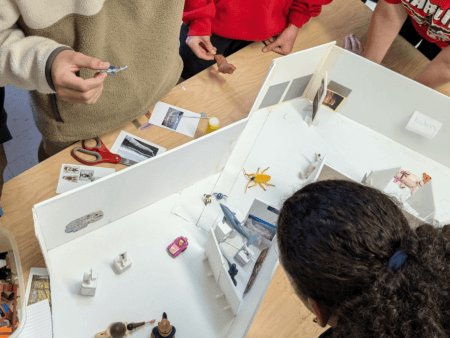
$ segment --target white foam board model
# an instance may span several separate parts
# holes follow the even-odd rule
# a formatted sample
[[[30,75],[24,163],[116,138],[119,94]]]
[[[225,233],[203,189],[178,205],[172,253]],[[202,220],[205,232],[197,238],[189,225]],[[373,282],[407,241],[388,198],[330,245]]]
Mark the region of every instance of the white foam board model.
[[[433,191],[433,184],[432,180],[428,181],[423,187],[419,188],[407,201],[407,202],[412,208],[418,212],[420,217],[426,220],[432,222],[433,218],[436,211],[435,203],[435,199]]]
[[[362,109],[364,102],[381,102],[380,109],[388,107],[405,118],[408,114],[396,97],[359,89],[355,73],[363,74],[368,85],[381,74],[386,77],[383,81],[397,83],[396,88],[408,88],[414,95],[413,101],[423,93],[429,100],[437,95],[392,72],[387,72],[379,65],[372,65],[364,73],[359,66],[362,59],[355,61],[356,67],[346,61],[357,59],[331,44],[276,59],[252,109],[250,120],[241,121],[88,185],[53,198],[34,207],[35,228],[51,277],[54,332],[56,337],[89,337],[103,330],[113,321],[142,321],[160,317],[164,310],[183,338],[206,337],[234,338],[245,337],[278,263],[278,252],[276,244],[270,250],[252,289],[241,301],[236,315],[223,309],[229,302],[214,297],[222,291],[215,279],[206,276],[211,269],[207,261],[203,261],[209,230],[224,217],[214,197],[212,203],[204,206],[203,193],[220,192],[229,196],[224,203],[242,220],[256,198],[279,209],[284,200],[304,185],[298,173],[309,164],[315,153],[327,154],[326,165],[350,179],[360,182],[365,173],[396,167],[400,163],[413,172],[427,172],[435,183],[436,219],[445,223],[450,211],[443,207],[450,184],[450,168],[418,148],[414,151],[408,139],[391,139],[388,132],[380,130],[376,108]],[[310,104],[309,95],[314,92],[319,73],[328,72],[328,78],[352,89],[352,94],[340,110],[344,114],[331,114],[321,120],[317,127],[308,128],[300,113]],[[65,226],[72,220],[98,210],[105,212],[103,219],[74,234],[65,234]],[[93,266],[101,275],[95,297],[81,297],[79,290],[83,273]],[[253,172],[267,167],[271,185],[265,191],[258,186],[244,192],[248,181],[242,171]],[[126,273],[117,276],[111,268],[111,258],[126,250],[133,258],[133,267]],[[258,108],[270,86],[289,82],[278,104],[262,109]],[[314,74],[301,97],[283,102],[283,98],[296,78],[308,76]],[[166,247],[179,235],[188,236],[189,248],[177,258],[169,257]],[[228,258],[236,253],[236,249],[221,242],[222,253]],[[150,326],[132,334],[137,338],[149,337]],[[178,211],[188,207],[190,202],[196,204],[191,213]],[[359,123],[349,110],[366,116]],[[444,126],[432,142],[438,141],[448,124],[444,120]],[[348,74],[349,81],[340,73],[339,66]],[[442,146],[433,144],[436,155]],[[447,104],[449,99],[437,98],[439,102]],[[240,235],[230,241],[243,242]],[[428,110],[422,112],[439,119]],[[184,198],[185,192],[196,198]],[[202,326],[194,325],[201,320]]]
[[[373,187],[383,191],[386,188],[388,184],[394,180],[395,176],[401,169],[401,167],[394,167],[396,168],[392,168],[381,170],[372,171],[367,177],[367,181],[372,180],[372,185]]]
[[[214,278],[217,284],[219,280],[222,268],[226,263],[221,252],[218,242],[214,233],[213,229],[211,228],[208,233],[208,240],[206,244],[205,253],[205,257],[207,257],[208,262],[214,275]]]

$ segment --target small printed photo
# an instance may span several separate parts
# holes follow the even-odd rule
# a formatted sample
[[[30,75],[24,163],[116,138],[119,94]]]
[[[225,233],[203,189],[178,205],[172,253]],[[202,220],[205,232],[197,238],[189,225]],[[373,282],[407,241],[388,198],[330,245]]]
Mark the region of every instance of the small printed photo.
[[[320,105],[323,99],[325,93],[326,87],[326,77],[323,79],[322,80],[321,85],[318,90],[314,98],[313,102],[313,106],[312,121],[314,121]]]
[[[79,174],[80,170],[80,167],[78,166],[69,166],[65,165],[63,169],[63,173],[70,174]]]
[[[78,183],[78,175],[76,176],[62,176],[62,179],[73,183]]]
[[[170,107],[167,112],[165,117],[162,123],[163,126],[176,130],[180,121],[183,116],[183,112]]]
[[[328,89],[325,97],[322,103],[325,106],[336,112],[342,105],[346,100],[347,99],[343,96],[333,91],[329,90]]]
[[[156,156],[160,149],[154,146],[147,144],[136,139],[129,135],[126,135],[123,140],[117,152],[123,158],[137,162],[140,162],[152,157]]]
[[[93,181],[94,179],[94,170],[81,170],[79,180],[82,181]]]

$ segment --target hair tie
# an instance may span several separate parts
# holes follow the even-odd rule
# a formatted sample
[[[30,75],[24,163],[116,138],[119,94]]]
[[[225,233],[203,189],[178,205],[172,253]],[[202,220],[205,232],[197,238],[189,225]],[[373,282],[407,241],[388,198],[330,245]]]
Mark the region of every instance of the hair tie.
[[[399,250],[393,255],[389,261],[388,266],[393,272],[397,273],[400,269],[405,268],[405,269],[409,266],[409,261],[407,261],[408,255],[406,251],[407,250]]]

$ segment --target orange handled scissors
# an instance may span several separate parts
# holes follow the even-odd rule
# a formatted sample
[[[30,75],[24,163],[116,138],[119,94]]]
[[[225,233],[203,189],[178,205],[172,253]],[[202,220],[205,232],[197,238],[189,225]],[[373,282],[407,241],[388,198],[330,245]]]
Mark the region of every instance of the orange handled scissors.
[[[72,150],[71,155],[78,161],[86,165],[96,165],[102,163],[109,163],[116,164],[118,163],[130,166],[136,164],[137,162],[123,158],[120,155],[111,153],[102,142],[98,136],[93,139],[98,143],[93,147],[88,147],[86,144],[86,140],[82,140],[82,148],[77,147]],[[76,152],[78,152],[89,155],[95,156],[96,160],[92,161],[88,161],[83,159],[76,155]]]

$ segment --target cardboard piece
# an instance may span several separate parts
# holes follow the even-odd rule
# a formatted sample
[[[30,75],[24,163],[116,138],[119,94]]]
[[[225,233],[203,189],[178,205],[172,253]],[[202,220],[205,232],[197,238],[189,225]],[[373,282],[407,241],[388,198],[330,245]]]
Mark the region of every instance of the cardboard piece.
[[[373,187],[382,191],[386,188],[389,183],[394,180],[394,178],[398,171],[401,170],[401,167],[397,167],[395,168],[391,168],[389,169],[372,171],[367,177],[367,181],[371,180],[372,184]]]
[[[435,203],[435,199],[433,189],[433,180],[431,180],[422,187],[408,199],[407,202],[414,210],[418,212],[420,217],[425,220],[429,222],[433,221],[436,210]]]
[[[175,193],[221,170],[221,164],[225,153],[229,152],[229,147],[243,130],[248,120],[244,119],[189,143],[142,162],[129,167],[104,179],[89,184],[89,193],[82,187],[73,190],[64,195],[58,196],[38,204],[34,208],[40,223],[34,223],[41,229],[44,253],[44,259],[49,251],[57,247],[97,229],[116,220]],[[71,221],[101,209],[105,216],[100,220],[77,232],[69,234],[65,233],[65,228]],[[47,258],[46,262],[50,275],[52,272],[51,265]],[[54,210],[66,210],[55,214]],[[183,163],[183,170],[180,169],[179,163]],[[66,208],[67,204],[76,207]]]
[[[223,265],[227,264],[223,256],[216,237],[212,228],[209,232],[205,250],[205,257],[208,261],[214,276],[216,283],[218,283]]]
[[[433,139],[436,135],[442,126],[442,123],[417,111],[416,110],[405,128],[410,131],[414,132],[425,137],[429,139]]]

